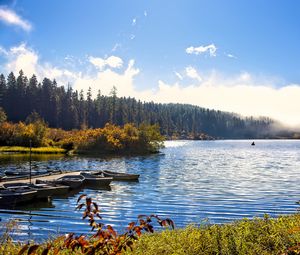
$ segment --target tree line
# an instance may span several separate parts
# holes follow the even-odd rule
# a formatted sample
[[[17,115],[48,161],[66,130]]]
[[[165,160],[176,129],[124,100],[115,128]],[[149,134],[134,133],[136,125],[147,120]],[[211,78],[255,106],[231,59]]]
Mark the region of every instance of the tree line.
[[[151,102],[143,102],[134,98],[117,96],[117,89],[113,86],[110,95],[102,95],[100,89],[95,97],[93,96],[90,87],[86,94],[82,91],[73,90],[71,86],[58,85],[56,81],[44,78],[40,83],[35,74],[28,79],[21,70],[17,77],[12,71],[6,78],[2,73],[0,76],[0,105],[4,110],[9,121],[16,123],[20,121],[25,121],[27,117],[33,113],[37,113],[48,123],[49,127],[57,128],[61,128],[65,130],[95,128],[103,128],[108,123],[121,126],[132,122],[136,127],[144,123],[152,125],[157,124],[160,126],[160,132],[167,137],[186,138],[203,138],[203,134],[207,134],[214,137],[221,138],[263,138],[269,136],[274,122],[271,118],[257,118],[249,117],[245,118],[233,113],[207,109],[201,107],[185,104],[163,104]]]

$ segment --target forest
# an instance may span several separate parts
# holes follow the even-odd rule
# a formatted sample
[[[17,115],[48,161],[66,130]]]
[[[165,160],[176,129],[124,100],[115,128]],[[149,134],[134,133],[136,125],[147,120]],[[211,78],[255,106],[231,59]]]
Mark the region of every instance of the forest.
[[[272,127],[276,122],[270,118],[264,117],[259,118],[247,117],[243,117],[237,114],[207,109],[197,106],[185,104],[163,104],[151,102],[143,102],[134,98],[128,97],[118,97],[117,90],[113,85],[109,95],[102,95],[100,89],[96,95],[92,95],[90,87],[86,94],[82,91],[74,91],[70,85],[62,84],[57,84],[57,81],[46,78],[39,82],[35,74],[29,78],[25,76],[22,69],[16,77],[12,71],[6,78],[2,73],[0,76],[0,106],[6,114],[8,121],[15,123],[24,122],[33,113],[37,113],[51,128],[61,128],[65,130],[96,128],[103,128],[108,123],[123,127],[125,123],[131,123],[137,127],[143,123],[151,125],[159,125],[161,134],[169,138],[179,139],[182,138],[199,139],[220,138],[269,138],[274,136]]]

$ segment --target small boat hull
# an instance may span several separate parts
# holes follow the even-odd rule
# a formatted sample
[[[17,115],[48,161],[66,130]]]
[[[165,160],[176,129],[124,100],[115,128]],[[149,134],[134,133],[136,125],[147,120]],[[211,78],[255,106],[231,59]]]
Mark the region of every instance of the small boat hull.
[[[31,189],[36,191],[36,195],[35,198],[40,199],[46,199],[50,196],[54,196],[62,194],[67,193],[69,188],[68,186],[57,185],[45,184],[30,184],[22,183],[18,182],[20,183],[11,183],[5,184],[3,185],[5,189],[11,190],[26,189],[26,190]]]
[[[96,176],[92,174],[84,172],[79,173],[85,178],[84,183],[84,184],[88,186],[92,186],[97,187],[97,186],[101,187],[105,187],[110,185],[110,184],[113,179],[114,178],[108,177],[104,177]]]
[[[138,181],[139,177],[139,175],[137,174],[131,174],[125,173],[115,172],[104,170],[105,171],[101,171],[103,175],[103,176],[108,177],[112,177],[114,181]]]
[[[18,204],[26,203],[32,201],[36,198],[37,194],[37,191],[30,189],[29,190],[18,188],[20,189],[11,190],[3,188],[0,188],[0,207],[12,207]]]
[[[56,186],[67,186],[69,191],[70,190],[78,189],[83,185],[84,177],[83,177],[79,175],[66,175],[57,179],[49,180],[43,180],[37,179],[36,182],[38,184],[50,184]]]

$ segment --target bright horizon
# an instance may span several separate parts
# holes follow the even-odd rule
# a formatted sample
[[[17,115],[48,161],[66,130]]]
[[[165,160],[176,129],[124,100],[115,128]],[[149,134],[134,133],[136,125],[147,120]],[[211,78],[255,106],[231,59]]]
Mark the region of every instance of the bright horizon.
[[[0,73],[7,75],[11,70],[17,75],[21,68],[29,78],[34,72],[40,80],[45,77],[57,80],[59,85],[71,85],[74,89],[87,91],[90,86],[95,97],[99,88],[103,94],[108,94],[113,86],[117,88],[119,96],[129,96],[146,101],[153,101],[159,103],[185,103],[218,110],[233,112],[247,116],[267,116],[293,126],[300,126],[300,52],[298,48],[300,41],[299,27],[300,17],[297,12],[300,6],[298,2],[267,1],[263,3],[259,0],[238,2],[233,0],[221,3],[217,1],[152,1],[148,3],[139,1],[92,1],[74,0],[71,5],[67,2],[55,0],[35,1],[16,1],[1,0],[0,5]]]

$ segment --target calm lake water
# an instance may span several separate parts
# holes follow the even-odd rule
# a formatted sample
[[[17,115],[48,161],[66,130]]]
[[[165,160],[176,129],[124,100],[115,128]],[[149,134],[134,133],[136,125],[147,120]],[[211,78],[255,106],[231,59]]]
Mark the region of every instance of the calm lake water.
[[[300,198],[300,141],[274,140],[256,140],[256,146],[250,146],[252,141],[242,140],[234,141],[174,141],[166,142],[166,147],[161,154],[139,157],[94,158],[80,157],[40,156],[34,158],[33,166],[38,169],[49,169],[76,170],[86,169],[90,170],[101,169],[141,174],[139,182],[112,182],[110,190],[95,190],[85,189],[75,194],[60,198],[56,198],[50,203],[42,203],[20,207],[13,210],[0,210],[1,224],[6,223],[10,219],[16,219],[18,223],[18,228],[15,233],[20,240],[34,239],[41,240],[60,234],[69,232],[88,233],[90,229],[81,218],[82,212],[74,211],[79,194],[88,193],[98,202],[102,211],[103,222],[112,225],[119,231],[123,231],[130,221],[134,221],[139,214],[155,214],[173,219],[177,227],[182,227],[188,224],[221,223],[228,222],[246,217],[250,218],[268,213],[272,216],[295,213],[298,207],[296,203]],[[0,155],[0,172],[8,169],[29,168],[27,156]]]

